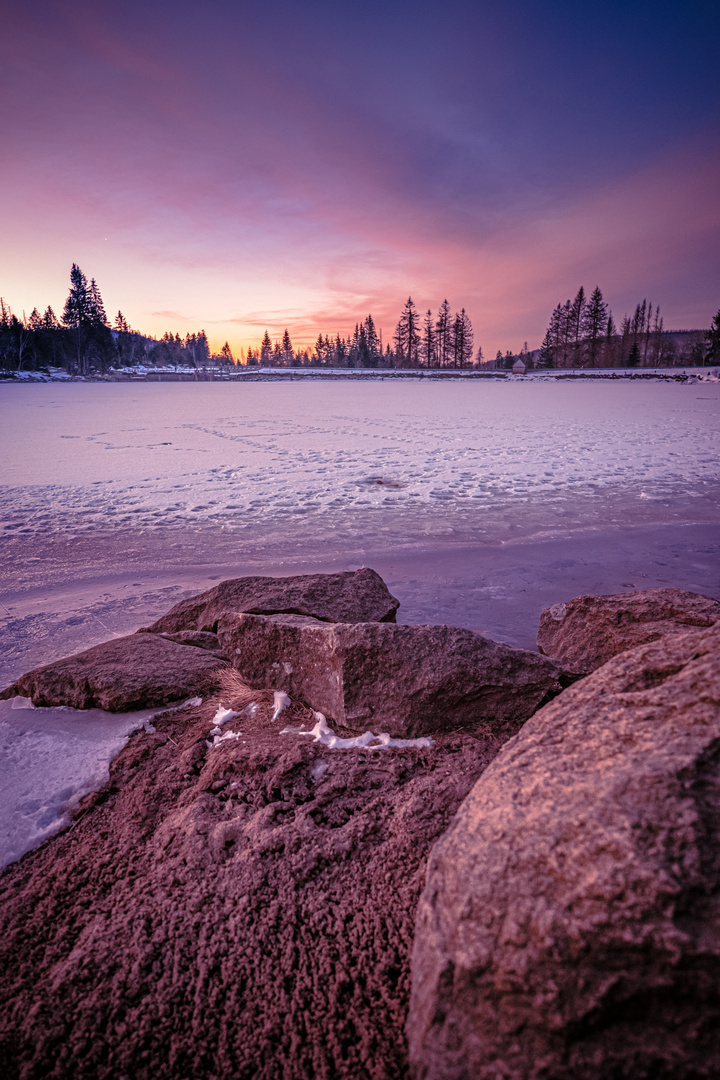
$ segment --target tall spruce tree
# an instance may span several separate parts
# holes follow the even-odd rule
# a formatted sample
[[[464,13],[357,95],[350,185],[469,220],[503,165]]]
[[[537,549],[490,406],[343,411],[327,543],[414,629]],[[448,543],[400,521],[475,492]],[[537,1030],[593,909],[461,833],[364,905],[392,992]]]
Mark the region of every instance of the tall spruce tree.
[[[89,285],[85,276],[77,264],[72,263],[70,276],[71,284],[63,313],[63,322],[70,332],[73,345],[74,359],[80,374],[85,374],[89,371],[92,361],[98,363],[101,368],[110,362],[113,352],[113,345],[101,296],[95,280]]]
[[[582,326],[582,336],[586,342],[588,359],[591,367],[596,367],[599,354],[601,340],[606,329],[608,314],[608,306],[603,298],[600,288],[596,285],[585,308]]]
[[[541,345],[536,367],[543,369],[552,369],[554,366],[554,350],[553,339],[550,327],[548,327]]]
[[[367,366],[376,367],[380,358],[381,351],[379,338],[372,315],[368,314],[363,325],[364,327],[367,349]]]
[[[440,306],[435,326],[436,336],[436,355],[438,366],[442,368],[449,366],[452,353],[452,320],[449,301],[445,299]]]
[[[471,322],[463,307],[460,313],[456,314],[453,325],[453,362],[455,367],[463,368],[469,366],[473,350],[473,331]]]
[[[292,344],[288,329],[286,327],[282,335],[281,348],[282,362],[284,366],[291,366],[295,358]]]
[[[396,327],[394,338],[396,345],[396,350],[399,360],[411,367],[417,364],[420,339],[419,332],[419,317],[414,303],[409,296]]]
[[[427,309],[424,320],[420,350],[421,362],[428,368],[432,368],[436,362],[436,337],[434,320],[431,309]]]

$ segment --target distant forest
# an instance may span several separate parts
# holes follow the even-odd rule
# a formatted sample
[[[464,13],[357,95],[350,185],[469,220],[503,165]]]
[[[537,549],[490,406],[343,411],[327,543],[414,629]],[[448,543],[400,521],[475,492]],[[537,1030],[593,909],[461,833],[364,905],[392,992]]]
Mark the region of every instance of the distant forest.
[[[75,263],[70,272],[70,290],[60,319],[49,306],[41,316],[36,307],[28,316],[17,317],[0,297],[0,369],[9,372],[61,370],[81,376],[139,367],[213,369],[244,364],[248,366],[360,368],[458,368],[512,369],[519,359],[528,368],[590,368],[675,366],[720,364],[720,311],[716,314],[708,331],[666,331],[659,307],[642,300],[632,315],[623,317],[619,330],[598,287],[587,297],[582,286],[574,298],[554,308],[541,348],[530,352],[526,343],[520,353],[498,351],[494,359],[486,359],[480,346],[475,353],[472,323],[464,310],[453,313],[447,299],[441,303],[436,315],[429,309],[421,316],[410,297],[402,310],[391,342],[384,343],[371,314],[357,324],[350,336],[319,334],[313,349],[294,350],[288,330],[274,343],[266,330],[258,349],[248,348],[246,357],[235,358],[227,341],[218,355],[211,353],[205,330],[184,336],[167,332],[158,340],[131,329],[120,310],[110,325],[95,278],[89,281]]]

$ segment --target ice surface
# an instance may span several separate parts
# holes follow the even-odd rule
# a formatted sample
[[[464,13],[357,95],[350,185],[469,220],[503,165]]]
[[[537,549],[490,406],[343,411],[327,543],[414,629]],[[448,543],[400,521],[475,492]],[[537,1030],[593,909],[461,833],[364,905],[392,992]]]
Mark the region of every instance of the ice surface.
[[[15,860],[70,823],[70,813],[84,794],[99,788],[109,777],[108,764],[126,743],[130,733],[140,728],[151,728],[149,720],[159,709],[123,714],[112,714],[99,710],[80,711],[68,708],[35,708],[24,698],[0,700],[0,867]]]
[[[0,559],[2,563],[0,686],[35,666],[148,624],[183,597],[240,574],[326,572],[372,565],[401,600],[400,622],[450,622],[531,649],[541,608],[580,594],[673,585],[717,596],[720,591],[720,490],[718,453],[719,383],[519,381],[344,382],[221,384],[0,384]],[[65,806],[106,777],[107,763],[128,735],[119,716],[95,723],[54,710],[15,710],[0,702],[3,753],[2,826],[3,859],[14,858],[67,821]]]
[[[35,536],[126,528],[165,531],[211,525],[243,530],[253,526],[293,529],[299,518],[322,519],[326,533],[346,524],[358,536],[375,527],[377,516],[404,515],[422,522],[423,531],[438,529],[438,519],[480,518],[539,500],[548,508],[580,493],[598,509],[608,494],[644,493],[650,499],[717,481],[717,426],[720,389],[716,384],[504,382],[222,384],[57,384],[0,386],[3,474],[0,507],[1,530]]]

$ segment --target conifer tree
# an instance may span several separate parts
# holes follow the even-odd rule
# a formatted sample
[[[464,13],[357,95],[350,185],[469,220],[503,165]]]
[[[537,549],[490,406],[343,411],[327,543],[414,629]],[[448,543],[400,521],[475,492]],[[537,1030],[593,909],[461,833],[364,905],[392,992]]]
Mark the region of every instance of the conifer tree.
[[[411,297],[409,296],[397,325],[394,338],[397,348],[398,358],[411,366],[418,363],[419,337],[419,316]]]
[[[262,366],[266,366],[270,364],[272,352],[272,343],[268,332],[266,329],[261,343],[260,352],[260,362]]]
[[[603,298],[600,288],[596,286],[584,310],[582,325],[582,336],[587,343],[590,366],[595,367],[597,362],[601,338],[605,331],[608,315],[608,306]]]
[[[107,326],[108,322],[101,295],[95,279],[92,277],[88,291],[89,317],[90,323],[97,326]]]
[[[452,349],[452,322],[449,303],[446,298],[440,306],[435,326],[436,334],[436,356],[439,367],[443,368],[449,365]]]
[[[469,365],[473,349],[473,331],[471,322],[463,307],[460,313],[456,314],[453,325],[453,366],[463,368]]]
[[[90,300],[87,280],[77,264],[72,264],[70,277],[71,285],[69,293],[65,303],[63,314],[63,321],[67,327],[75,329],[90,321]]]
[[[550,327],[547,328],[541,347],[537,363],[537,367],[543,369],[552,369],[554,366],[554,346],[552,333]]]
[[[420,351],[421,361],[428,368],[432,368],[436,362],[436,338],[434,321],[431,309],[427,309],[424,321]]]
[[[713,318],[709,329],[706,334],[707,347],[704,359],[704,364],[713,364],[720,363],[720,308]]]
[[[368,362],[370,366],[376,366],[380,353],[380,344],[378,335],[371,313],[366,318],[364,324],[365,335],[367,347]]]
[[[291,366],[294,359],[294,353],[288,329],[286,328],[283,333],[281,347],[282,363],[286,366]]]

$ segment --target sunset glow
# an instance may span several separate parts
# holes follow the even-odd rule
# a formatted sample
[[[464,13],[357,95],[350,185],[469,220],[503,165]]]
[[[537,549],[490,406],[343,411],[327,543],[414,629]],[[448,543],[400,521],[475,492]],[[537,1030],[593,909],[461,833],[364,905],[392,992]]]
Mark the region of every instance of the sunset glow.
[[[370,311],[387,342],[408,294],[422,312],[448,298],[454,309],[467,308],[484,353],[538,345],[555,303],[599,283],[618,318],[646,295],[661,305],[666,327],[706,327],[718,306],[720,223],[716,50],[718,13],[708,5],[609,4],[592,20],[569,4],[519,0],[503,7],[487,3],[340,5],[327,2],[191,5],[31,0],[6,15],[0,50],[4,113],[0,293],[15,312],[63,306],[72,261],[99,282],[109,315],[121,308],[132,327],[153,335],[206,329],[214,349],[227,339],[236,353],[288,328],[296,348],[312,344],[319,332],[345,334]]]

